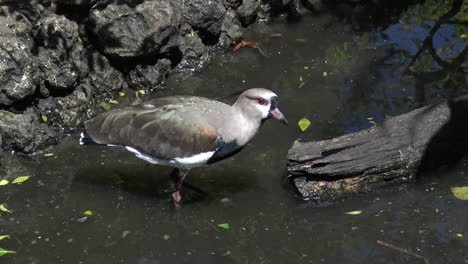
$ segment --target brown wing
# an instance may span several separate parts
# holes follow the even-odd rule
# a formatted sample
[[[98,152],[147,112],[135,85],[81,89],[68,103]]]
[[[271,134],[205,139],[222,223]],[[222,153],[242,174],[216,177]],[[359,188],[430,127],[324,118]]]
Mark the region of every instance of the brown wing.
[[[95,142],[102,144],[110,144],[130,146],[135,148],[157,158],[169,160],[178,157],[185,157],[192,156],[197,154],[216,150],[220,141],[219,135],[216,129],[205,121],[199,113],[189,111],[190,105],[198,100],[206,100],[206,99],[195,97],[172,97],[168,98],[156,99],[137,106],[112,111],[85,122],[85,127],[87,132]]]

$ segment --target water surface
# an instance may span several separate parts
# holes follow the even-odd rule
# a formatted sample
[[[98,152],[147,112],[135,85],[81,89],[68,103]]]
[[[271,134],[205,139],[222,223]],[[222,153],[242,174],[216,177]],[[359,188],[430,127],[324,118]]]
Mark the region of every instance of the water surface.
[[[151,165],[118,148],[84,147],[77,144],[78,135],[71,135],[49,151],[55,156],[47,157],[38,154],[31,159],[19,158],[18,174],[30,174],[32,178],[24,184],[3,186],[0,200],[15,212],[0,216],[0,234],[10,234],[12,239],[0,241],[0,247],[17,251],[16,255],[7,255],[0,258],[0,263],[128,263],[147,264],[170,263],[424,263],[420,259],[375,243],[380,240],[411,251],[427,258],[433,263],[468,263],[468,202],[455,199],[449,187],[468,185],[468,159],[424,175],[414,183],[354,197],[340,203],[319,208],[300,199],[286,180],[286,154],[295,139],[322,140],[369,127],[387,117],[408,111],[420,105],[439,101],[446,97],[464,93],[466,88],[450,84],[437,82],[424,84],[426,96],[418,96],[416,88],[418,79],[402,76],[402,71],[418,47],[411,44],[425,38],[429,24],[414,25],[403,22],[370,32],[353,33],[345,22],[325,16],[305,17],[298,23],[288,23],[280,17],[270,24],[258,24],[246,33],[245,40],[260,41],[260,49],[244,48],[236,52],[228,52],[212,61],[206,69],[191,76],[173,74],[167,81],[167,89],[148,95],[152,97],[177,93],[217,97],[252,87],[267,87],[279,94],[279,106],[290,122],[289,128],[273,120],[266,122],[257,136],[240,154],[211,166],[192,170],[186,181],[190,185],[203,190],[204,194],[189,188],[183,188],[184,203],[180,210],[175,210],[171,201],[171,168]],[[310,118],[312,125],[306,132],[301,132],[296,123],[302,117]],[[435,45],[451,45],[456,56],[459,46],[441,40]],[[446,27],[440,34],[446,40],[454,28]],[[358,216],[344,213],[356,210],[363,211]],[[228,222],[230,229],[224,229],[216,225]],[[89,209],[94,215],[84,215]]]

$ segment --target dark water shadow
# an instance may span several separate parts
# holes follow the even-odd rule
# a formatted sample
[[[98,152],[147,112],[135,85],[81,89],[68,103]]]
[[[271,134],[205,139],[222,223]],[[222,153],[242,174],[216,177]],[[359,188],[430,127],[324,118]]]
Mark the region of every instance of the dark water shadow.
[[[174,169],[170,167],[160,166],[155,166],[147,164],[141,166],[125,166],[109,168],[96,167],[92,168],[83,168],[77,171],[72,181],[71,188],[72,192],[82,188],[83,185],[91,185],[117,188],[126,192],[137,195],[159,200],[170,200],[171,194],[174,190]],[[202,201],[207,202],[211,202],[222,199],[225,196],[226,192],[231,194],[245,192],[257,186],[255,177],[243,177],[249,173],[244,169],[240,167],[232,168],[228,170],[222,168],[209,166],[209,168],[192,169],[184,183],[182,190],[183,204],[198,203]]]
[[[446,164],[454,164],[468,153],[468,124],[467,120],[468,108],[468,96],[463,96],[456,99],[448,101],[448,105],[450,112],[449,119],[430,140],[423,155],[418,171],[418,176],[422,173],[439,167]]]

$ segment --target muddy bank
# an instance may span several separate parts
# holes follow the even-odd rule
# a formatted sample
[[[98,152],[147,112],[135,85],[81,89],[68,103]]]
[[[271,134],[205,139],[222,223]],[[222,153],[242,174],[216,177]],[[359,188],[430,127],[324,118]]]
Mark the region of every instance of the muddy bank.
[[[84,120],[88,119],[105,110],[101,103],[114,107],[112,103],[128,100],[119,97],[119,92],[133,95],[136,90],[152,91],[164,87],[164,78],[173,70],[189,74],[200,69],[216,54],[227,50],[242,39],[244,29],[254,23],[271,21],[280,16],[285,16],[293,21],[298,21],[302,15],[317,15],[324,12],[331,12],[336,19],[346,19],[353,30],[381,23],[380,15],[383,11],[396,20],[404,7],[385,1],[322,1],[318,0],[264,1],[255,0],[179,1],[175,0],[155,1],[145,0],[112,1],[76,0],[59,1],[0,1],[0,122],[0,145],[2,150],[24,153],[33,153],[57,142],[66,133],[80,128]]]

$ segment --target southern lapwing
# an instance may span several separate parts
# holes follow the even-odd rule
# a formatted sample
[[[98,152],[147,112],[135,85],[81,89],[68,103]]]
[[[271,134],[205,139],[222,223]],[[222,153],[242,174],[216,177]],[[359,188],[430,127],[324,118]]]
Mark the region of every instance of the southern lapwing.
[[[255,88],[244,91],[232,106],[221,102],[201,97],[191,96],[175,96],[159,98],[144,102],[138,105],[110,111],[85,122],[85,132],[81,133],[80,144],[95,144],[111,146],[121,146],[134,153],[137,157],[154,164],[168,165],[178,168],[178,177],[175,190],[172,196],[177,205],[181,200],[180,190],[184,179],[191,168],[205,165],[222,160],[239,152],[255,135],[264,121],[272,117],[286,124],[286,119],[278,108],[277,95],[269,90],[261,88]]]

